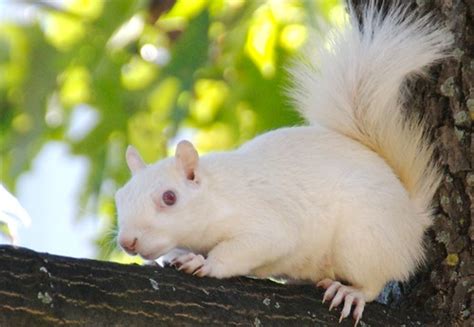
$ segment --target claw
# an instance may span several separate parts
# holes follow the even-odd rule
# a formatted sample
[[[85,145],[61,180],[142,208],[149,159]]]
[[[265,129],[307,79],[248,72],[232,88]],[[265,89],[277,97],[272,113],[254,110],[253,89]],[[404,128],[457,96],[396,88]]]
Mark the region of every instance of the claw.
[[[323,279],[317,283],[317,287],[321,287],[326,289],[334,282],[330,279]],[[322,303],[324,304],[326,301],[326,292],[324,296],[323,295]]]
[[[170,267],[179,268],[180,264],[175,260],[174,260],[170,262],[169,265]]]
[[[201,271],[202,265],[200,266],[196,269],[194,271],[192,274],[192,275],[200,277],[203,277],[204,275],[203,276]]]
[[[336,281],[335,281],[328,287],[324,295],[323,300],[324,302],[328,300],[332,300],[332,299],[339,288],[342,284]]]
[[[339,306],[341,302],[345,299],[345,297],[348,292],[348,290],[344,286],[340,284],[337,289],[337,293],[336,294],[333,298],[329,309],[331,310],[333,308]]]
[[[183,255],[171,261],[171,264],[176,267],[178,271],[184,271],[187,273],[193,273],[203,265],[205,261],[204,257],[201,255],[197,255],[193,253],[189,253],[184,255]]]
[[[355,298],[353,294],[348,294],[345,299],[343,309],[342,309],[339,321],[340,322],[344,319],[348,317],[350,313],[352,305],[353,305],[354,301]]]
[[[348,317],[351,311],[352,306],[354,306],[353,317],[355,320],[355,327],[358,324],[362,316],[365,304],[365,297],[364,293],[360,290],[353,287],[343,285],[339,282],[328,279],[325,279],[317,283],[317,287],[322,287],[326,288],[323,298],[323,303],[328,300],[331,300],[331,303],[329,307],[329,311],[338,306],[343,302],[344,302],[343,308],[339,318],[339,322]]]
[[[317,287],[321,287],[327,289],[334,281],[330,279],[327,278],[322,280],[317,283]]]
[[[203,277],[208,276],[211,270],[209,265],[205,263],[192,274],[195,275],[199,277]]]
[[[355,325],[356,327],[359,321],[362,317],[363,311],[364,311],[365,301],[363,298],[358,298],[356,301],[356,306],[353,313],[353,317],[356,321]]]
[[[171,264],[172,265],[178,268],[192,259],[196,255],[192,253],[189,253],[178,257],[174,259],[170,262]]]

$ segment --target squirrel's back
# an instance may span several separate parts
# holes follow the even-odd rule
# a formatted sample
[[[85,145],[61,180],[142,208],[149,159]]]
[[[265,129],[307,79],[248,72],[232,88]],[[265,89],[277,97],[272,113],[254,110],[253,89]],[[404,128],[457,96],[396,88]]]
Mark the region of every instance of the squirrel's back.
[[[294,87],[289,93],[298,109],[310,124],[324,126],[361,143],[382,157],[400,179],[424,219],[430,219],[430,203],[439,183],[441,175],[437,166],[432,162],[433,148],[427,138],[426,131],[422,119],[408,118],[402,113],[403,92],[402,87],[405,80],[415,74],[420,74],[422,68],[446,56],[446,52],[451,42],[450,35],[433,20],[430,15],[421,16],[411,11],[407,5],[393,5],[386,13],[376,9],[373,1],[369,1],[364,10],[360,24],[353,9],[350,9],[349,24],[343,29],[332,34],[326,48],[307,47],[303,57],[290,71],[294,81]]]

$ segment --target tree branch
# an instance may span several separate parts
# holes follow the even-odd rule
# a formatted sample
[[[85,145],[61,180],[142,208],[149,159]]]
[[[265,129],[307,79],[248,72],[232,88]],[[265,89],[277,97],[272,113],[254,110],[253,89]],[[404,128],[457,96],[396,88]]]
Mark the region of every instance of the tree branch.
[[[40,253],[23,248],[0,245],[0,326],[34,326],[69,325],[119,326],[180,325],[248,325],[261,326],[270,325],[323,326],[337,324],[340,310],[328,311],[328,305],[321,304],[322,292],[311,285],[285,285],[266,280],[239,278],[223,280],[190,276],[170,268],[130,265],[64,257]],[[367,305],[362,323],[375,326],[388,325],[416,325],[401,313],[377,303]],[[341,326],[352,326],[353,322],[348,318]]]

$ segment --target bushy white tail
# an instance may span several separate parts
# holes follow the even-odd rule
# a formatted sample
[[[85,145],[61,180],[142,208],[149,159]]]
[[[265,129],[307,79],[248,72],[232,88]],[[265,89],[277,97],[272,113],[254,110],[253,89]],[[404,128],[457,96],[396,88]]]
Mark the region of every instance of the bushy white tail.
[[[431,201],[440,180],[439,170],[432,160],[433,148],[427,140],[423,123],[419,120],[406,118],[402,113],[402,84],[408,76],[421,72],[421,68],[446,56],[451,40],[450,34],[433,21],[431,16],[421,16],[398,4],[384,13],[377,10],[372,0],[363,9],[362,23],[360,24],[351,8],[348,26],[331,34],[327,47],[319,48],[310,45],[301,60],[290,71],[295,83],[290,95],[303,116],[312,124],[321,125],[345,135],[365,145],[384,158],[401,180],[418,208],[425,213],[429,209]]]

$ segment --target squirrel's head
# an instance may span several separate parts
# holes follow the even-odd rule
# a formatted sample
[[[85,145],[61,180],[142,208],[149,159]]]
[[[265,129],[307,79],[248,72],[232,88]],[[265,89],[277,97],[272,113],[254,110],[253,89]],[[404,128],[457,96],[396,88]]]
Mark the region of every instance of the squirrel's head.
[[[124,187],[117,191],[115,198],[118,216],[119,233],[118,240],[121,247],[130,254],[138,254],[146,259],[155,259],[179,245],[185,239],[198,228],[199,220],[195,217],[197,213],[205,209],[206,201],[203,201],[203,194],[198,153],[189,141],[181,141],[177,147],[175,157],[162,160],[152,165],[146,165],[135,148],[129,146],[126,153],[126,161],[132,173],[132,178]]]

